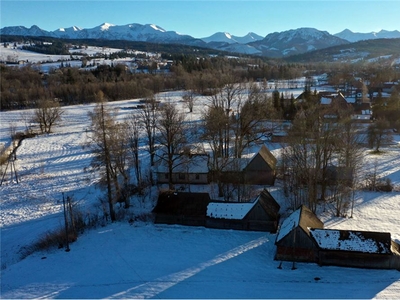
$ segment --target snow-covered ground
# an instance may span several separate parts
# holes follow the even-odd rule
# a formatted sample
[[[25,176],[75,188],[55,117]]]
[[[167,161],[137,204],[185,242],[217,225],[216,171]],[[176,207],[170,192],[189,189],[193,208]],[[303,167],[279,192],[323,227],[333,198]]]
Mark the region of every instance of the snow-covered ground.
[[[209,229],[198,227],[155,225],[149,222],[119,222],[85,232],[72,244],[70,253],[60,249],[35,253],[21,260],[24,249],[48,231],[60,227],[63,221],[62,208],[63,193],[73,198],[88,215],[100,211],[97,177],[92,173],[84,171],[91,161],[91,153],[85,145],[89,123],[88,112],[92,111],[94,105],[66,106],[62,124],[54,129],[54,133],[24,140],[17,153],[16,168],[18,172],[19,184],[8,172],[0,189],[1,263],[1,298],[398,298],[400,294],[400,272],[392,270],[369,270],[334,267],[320,267],[315,264],[296,264],[297,270],[291,270],[292,264],[284,261],[282,270],[276,268],[280,263],[274,260],[276,235],[268,233]],[[396,135],[394,144],[383,148],[383,155],[366,155],[364,172],[371,172],[377,160],[378,172],[392,180],[398,192],[384,193],[359,191],[356,196],[353,218],[336,218],[328,208],[319,215],[327,228],[380,231],[390,232],[394,240],[400,241],[400,136]],[[9,143],[10,123],[19,131],[25,130],[24,113],[20,111],[0,112],[0,145]],[[121,119],[137,110],[125,109],[138,104],[137,100],[127,100],[107,104],[116,109]],[[182,106],[179,92],[160,94],[160,101],[172,101]],[[281,196],[279,185],[270,190],[282,206],[282,215],[287,216],[285,200]],[[204,104],[200,98],[190,119],[195,120],[200,117]],[[147,208],[133,200],[133,210],[139,211]],[[268,143],[274,154],[278,155],[280,145]],[[144,162],[148,158],[143,154]],[[148,210],[153,203],[148,203]]]
[[[4,44],[0,44],[0,61],[7,61],[20,62],[19,67],[30,65],[41,70],[43,72],[47,73],[52,70],[60,68],[61,64],[77,68],[81,68],[82,64],[81,59],[83,55],[87,55],[89,59],[97,54],[107,55],[124,50],[122,49],[90,46],[79,49],[71,48],[69,51],[71,55],[54,55],[42,54],[22,49],[23,44],[17,44],[15,48],[12,42],[8,47],[4,47]],[[124,64],[129,67],[133,67],[132,58],[121,58],[110,60],[111,59],[97,58],[89,62],[95,66],[100,65]],[[144,52],[132,50],[130,52],[134,54],[144,54],[150,57],[158,55],[151,52]],[[91,67],[88,65],[87,69]]]

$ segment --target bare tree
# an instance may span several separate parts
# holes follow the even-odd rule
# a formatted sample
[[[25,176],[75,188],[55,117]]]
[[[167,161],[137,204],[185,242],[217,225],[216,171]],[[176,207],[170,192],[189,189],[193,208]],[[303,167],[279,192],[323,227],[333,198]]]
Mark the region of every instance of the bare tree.
[[[237,112],[232,122],[232,124],[234,135],[234,157],[240,158],[245,148],[249,146],[252,143],[262,138],[268,129],[261,123],[266,119],[267,105],[267,100],[261,93],[259,87],[251,83],[248,94],[247,99],[243,99],[239,98],[237,102]]]
[[[313,104],[309,103],[306,108],[300,111],[295,118],[293,122],[293,126],[289,129],[287,139],[288,147],[285,148],[283,155],[285,167],[290,171],[288,173],[292,178],[288,180],[293,184],[292,188],[305,191],[299,194],[300,202],[308,205],[312,211],[315,211],[318,199],[325,199],[327,184],[327,172],[328,164],[332,161],[338,134],[337,127],[334,122],[329,122],[323,119],[324,113],[318,104]]]
[[[168,174],[169,188],[173,189],[172,175],[173,169],[177,166],[176,162],[180,159],[181,156],[185,155],[184,150],[187,139],[185,135],[185,120],[184,115],[179,112],[175,105],[167,102],[160,110],[159,118],[157,123],[157,127],[159,135],[157,139],[161,147],[162,154],[160,155],[160,159],[166,163],[168,168]]]
[[[368,138],[370,147],[373,148],[375,147],[375,152],[379,152],[379,150],[382,144],[391,142],[393,138],[391,133],[390,130],[390,122],[385,119],[378,119],[368,127]]]
[[[103,100],[103,94],[100,90],[98,97],[101,102],[94,109],[89,115],[92,121],[91,128],[93,133],[90,138],[89,145],[91,148],[94,155],[94,158],[91,165],[96,169],[105,170],[105,175],[103,172],[102,178],[104,183],[104,174],[107,187],[107,200],[109,208],[109,214],[112,222],[116,221],[116,217],[114,207],[114,201],[111,178],[111,160],[109,147],[110,141],[110,129],[114,122],[110,112],[104,109]]]
[[[204,114],[203,118],[204,122],[202,139],[208,143],[211,149],[212,153],[212,158],[210,166],[211,168],[211,172],[214,176],[218,186],[218,196],[221,197],[224,195],[223,187],[223,183],[220,179],[222,170],[223,170],[228,162],[228,157],[225,157],[224,145],[224,136],[226,133],[226,127],[228,123],[228,117],[222,107],[217,107],[211,106]]]
[[[114,207],[115,202],[125,203],[125,208],[129,208],[129,175],[128,164],[129,150],[127,130],[128,126],[127,122],[118,123],[113,111],[104,106],[102,92],[99,92],[97,96],[100,102],[89,115],[92,121],[91,128],[92,130],[88,142],[94,156],[91,166],[95,169],[100,171],[101,178],[101,182],[107,186],[107,199],[111,221],[115,221],[116,217]]]
[[[133,164],[137,182],[137,186],[140,187],[142,184],[141,168],[141,164],[139,158],[139,145],[140,137],[141,123],[136,114],[130,114],[128,121],[127,119],[128,128],[127,133],[129,141],[129,145]]]
[[[61,108],[59,102],[51,100],[40,100],[37,107],[34,112],[34,121],[39,124],[40,129],[42,133],[50,133],[53,125],[54,125],[61,120],[61,115],[65,112]]]
[[[193,111],[194,106],[196,99],[196,95],[193,90],[187,90],[183,96],[182,97],[183,102],[184,102],[189,110],[190,113],[194,112]]]
[[[140,118],[139,116],[140,121],[143,126],[146,133],[148,149],[150,156],[150,163],[152,167],[154,165],[155,149],[155,140],[157,120],[157,116],[158,104],[154,96],[152,96],[145,99],[145,103],[140,113]]]
[[[232,127],[233,119],[232,117],[234,114],[233,110],[235,106],[242,101],[243,96],[244,86],[239,83],[235,83],[232,77],[228,75],[228,79],[224,79],[229,83],[223,85],[222,88],[216,89],[219,91],[210,97],[210,103],[209,107],[217,108],[222,110],[226,116],[225,120],[224,131],[222,132],[223,136],[223,142],[222,151],[224,157],[229,157],[231,153],[230,154],[231,133],[230,131]]]

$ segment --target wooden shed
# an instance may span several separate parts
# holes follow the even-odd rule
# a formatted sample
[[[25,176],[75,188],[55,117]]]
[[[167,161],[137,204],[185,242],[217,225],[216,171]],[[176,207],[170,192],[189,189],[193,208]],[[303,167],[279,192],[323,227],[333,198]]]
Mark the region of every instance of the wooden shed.
[[[350,267],[370,268],[377,269],[396,269],[400,270],[400,256],[398,251],[400,247],[396,242],[392,241],[390,233],[384,232],[355,231],[349,230],[321,229],[310,229],[311,236],[315,241],[318,246],[318,263],[321,265],[332,265]]]
[[[265,145],[262,145],[261,149],[254,155],[243,171],[244,175],[244,184],[267,185],[274,185],[275,180],[276,176],[276,166],[277,160],[274,156]]]
[[[274,185],[276,174],[276,168],[277,160],[265,145],[262,145],[260,149],[251,159],[247,158],[219,158],[219,165],[222,166],[221,171],[216,174],[212,173],[212,179],[216,180],[218,175],[220,181],[227,183],[258,185]]]
[[[198,193],[176,192],[168,191],[160,194],[158,198],[157,204],[153,210],[155,217],[155,223],[174,224],[197,226],[205,226],[205,219],[207,207],[211,200],[208,193]]]
[[[279,229],[275,243],[277,247],[277,251],[275,257],[276,260],[296,261],[313,262],[317,262],[318,246],[315,241],[311,236],[310,232],[310,228],[323,228],[323,223],[310,209],[303,205],[302,205],[287,218],[282,223]]]
[[[276,232],[279,219],[279,213],[280,207],[279,205],[268,191],[264,189],[257,198],[250,202],[212,202],[208,205],[207,210],[206,227],[225,229],[232,229],[258,231],[263,231]]]

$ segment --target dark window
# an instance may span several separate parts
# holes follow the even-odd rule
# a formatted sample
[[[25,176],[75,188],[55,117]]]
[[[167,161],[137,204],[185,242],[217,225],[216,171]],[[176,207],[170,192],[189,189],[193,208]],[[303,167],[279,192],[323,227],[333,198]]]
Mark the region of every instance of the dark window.
[[[184,180],[185,178],[185,174],[183,173],[179,173],[179,178],[180,180]]]
[[[196,180],[199,180],[200,179],[200,175],[198,174],[196,174],[195,177]]]
[[[169,174],[165,174],[165,179],[168,179],[169,178]]]

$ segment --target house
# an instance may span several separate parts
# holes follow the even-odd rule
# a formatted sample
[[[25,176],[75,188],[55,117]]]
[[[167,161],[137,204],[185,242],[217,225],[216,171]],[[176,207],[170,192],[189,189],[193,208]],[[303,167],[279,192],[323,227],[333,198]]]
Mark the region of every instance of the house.
[[[210,202],[207,208],[207,212],[206,227],[213,228],[247,230],[276,232],[279,220],[279,214],[280,206],[266,189],[264,189],[257,198],[250,202]]]
[[[155,223],[176,224],[198,226],[205,226],[205,218],[208,204],[212,201],[211,200],[208,193],[199,193],[177,192],[168,191],[160,194],[156,205],[152,212],[155,214]]]
[[[298,261],[311,262],[317,262],[318,246],[315,241],[311,236],[310,232],[310,228],[318,228],[323,229],[324,226],[322,221],[308,208],[306,206],[302,205],[285,219],[280,226],[276,239],[275,244],[277,247],[277,251],[275,257],[276,260]]]
[[[276,174],[276,168],[277,160],[265,145],[262,145],[260,149],[251,159],[245,158],[236,158],[220,159],[219,164],[221,167],[221,172],[217,174],[214,171],[212,177],[214,180],[218,179],[225,183],[229,183],[259,185],[274,185]]]
[[[359,231],[327,229],[310,229],[311,236],[316,242],[318,246],[318,264],[323,265],[333,265],[351,267],[371,268],[380,269],[400,269],[400,255],[398,255],[399,246],[396,242],[392,241],[390,233]]]
[[[172,173],[172,184],[205,184],[209,183],[208,175],[209,171],[208,164],[209,156],[205,154],[192,154],[188,155],[182,155],[173,157],[174,163],[174,167]],[[167,161],[161,159],[158,164],[156,169],[157,181],[159,183],[169,183],[169,175],[170,177]]]

